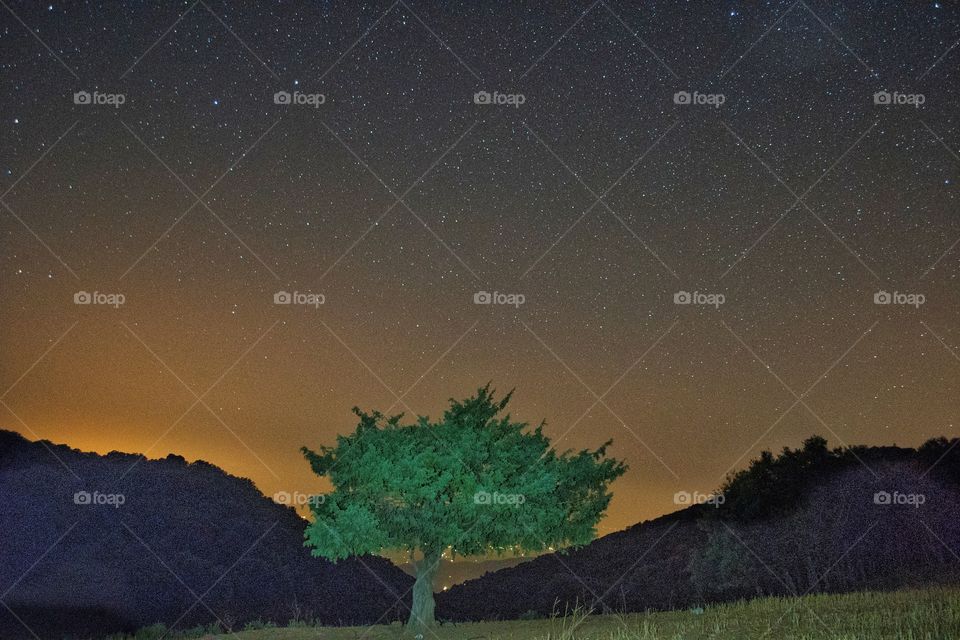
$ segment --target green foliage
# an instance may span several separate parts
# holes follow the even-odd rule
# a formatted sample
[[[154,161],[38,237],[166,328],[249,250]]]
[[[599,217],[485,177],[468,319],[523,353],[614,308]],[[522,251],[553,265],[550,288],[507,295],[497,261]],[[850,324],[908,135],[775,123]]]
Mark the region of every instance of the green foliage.
[[[269,621],[265,622],[258,619],[258,620],[251,621],[246,623],[243,628],[244,631],[252,631],[256,630],[276,628],[276,624]]]
[[[153,625],[137,630],[134,636],[134,640],[159,640],[166,637],[169,633],[167,628],[163,623],[158,623]]]
[[[453,401],[437,423],[423,416],[410,425],[402,423],[402,415],[387,417],[379,412],[366,413],[355,408],[360,423],[352,434],[338,436],[335,447],[322,447],[318,453],[304,447],[302,451],[316,473],[330,479],[335,490],[312,504],[314,520],[306,531],[306,543],[315,555],[337,560],[356,554],[376,553],[386,549],[436,554],[448,549],[452,556],[539,550],[585,544],[595,537],[595,528],[611,498],[609,484],[627,470],[623,462],[605,457],[609,441],[595,450],[555,453],[540,426],[531,430],[527,423],[515,422],[504,411],[512,394],[496,400],[489,384],[464,401]]]
[[[751,462],[750,466],[728,477],[721,490],[725,499],[724,504],[717,511],[721,515],[743,520],[749,520],[786,513],[795,507],[810,484],[817,478],[854,463],[856,453],[848,449],[828,449],[826,440],[819,436],[812,436],[803,442],[802,448],[791,450],[785,446],[779,456],[775,457],[768,451],[763,451],[758,459]]]
[[[738,541],[728,529],[708,524],[701,523],[700,526],[705,527],[708,533],[707,541],[703,548],[695,551],[688,566],[691,576],[691,581],[701,598],[708,600],[719,594],[734,592],[754,583],[750,574],[746,547]]]
[[[501,640],[670,640],[690,639],[745,640],[788,638],[803,640],[854,639],[887,640],[954,639],[960,636],[960,592],[955,588],[930,588],[886,593],[862,592],[843,594],[823,594],[784,598],[763,598],[711,606],[701,611],[688,609],[661,612],[597,615],[581,608],[547,619],[477,622],[438,627],[424,636],[426,640],[453,640],[476,639]],[[391,640],[412,637],[394,626],[378,625],[370,627],[279,629],[242,633],[243,640]],[[224,635],[216,640],[238,640],[236,636]]]
[[[218,622],[206,624],[184,630],[169,630],[162,622],[138,629],[132,635],[121,633],[107,636],[105,640],[193,640],[199,638],[209,638],[215,636],[220,636],[224,631]]]

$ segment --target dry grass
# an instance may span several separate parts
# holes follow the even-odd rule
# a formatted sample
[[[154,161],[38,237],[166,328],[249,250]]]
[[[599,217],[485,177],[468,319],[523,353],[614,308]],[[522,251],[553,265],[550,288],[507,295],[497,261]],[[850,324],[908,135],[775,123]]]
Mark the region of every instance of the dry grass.
[[[586,615],[581,610],[567,616],[543,620],[445,624],[426,634],[425,640],[688,640],[697,639],[734,640],[759,638],[805,640],[861,640],[911,640],[960,639],[960,588],[933,588],[885,593],[858,593],[839,595],[813,595],[800,598],[767,598],[710,607],[703,612],[683,611],[617,615]],[[321,627],[278,628],[242,631],[233,635],[217,636],[218,640],[387,640],[409,637],[399,625],[339,628]]]

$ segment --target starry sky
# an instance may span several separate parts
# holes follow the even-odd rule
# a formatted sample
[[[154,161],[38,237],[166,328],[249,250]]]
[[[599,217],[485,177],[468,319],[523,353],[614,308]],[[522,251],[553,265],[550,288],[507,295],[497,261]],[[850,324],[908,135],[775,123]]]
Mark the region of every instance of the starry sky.
[[[676,492],[707,492],[764,448],[779,449],[819,432],[833,444],[919,444],[930,436],[960,436],[960,217],[960,3],[940,2],[497,2],[54,2],[4,1],[0,14],[0,349],[0,426],[99,453],[118,450],[201,458],[254,481],[268,495],[322,490],[297,451],[302,444],[316,448],[355,426],[351,406],[437,416],[450,396],[463,397],[490,380],[500,390],[516,389],[513,416],[546,426],[560,448],[583,448],[614,438],[612,453],[628,462],[601,534],[677,509]],[[275,304],[277,292],[296,293],[291,304]]]

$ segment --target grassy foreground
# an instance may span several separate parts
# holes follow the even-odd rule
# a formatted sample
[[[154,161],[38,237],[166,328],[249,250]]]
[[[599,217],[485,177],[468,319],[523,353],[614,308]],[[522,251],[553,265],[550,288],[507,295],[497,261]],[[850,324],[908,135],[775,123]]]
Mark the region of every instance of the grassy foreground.
[[[677,611],[640,614],[586,616],[579,614],[553,619],[440,625],[424,640],[684,640],[706,638],[718,640],[757,638],[808,640],[832,639],[837,640],[870,639],[927,640],[960,638],[960,588],[932,588],[884,593],[858,593],[839,595],[812,595],[799,598],[768,598],[709,607],[701,613],[690,611]],[[400,625],[387,626],[335,628],[325,627],[277,628],[241,631],[233,635],[217,637],[239,640],[382,640],[407,637]]]

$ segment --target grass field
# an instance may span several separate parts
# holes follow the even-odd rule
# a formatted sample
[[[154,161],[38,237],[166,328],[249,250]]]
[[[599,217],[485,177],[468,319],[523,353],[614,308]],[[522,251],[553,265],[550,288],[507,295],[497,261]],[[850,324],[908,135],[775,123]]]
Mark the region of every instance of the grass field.
[[[425,640],[685,640],[697,639],[733,640],[758,638],[808,640],[898,639],[909,640],[960,639],[960,588],[936,588],[885,593],[860,593],[841,595],[813,595],[800,598],[769,598],[710,607],[702,612],[678,611],[642,614],[582,616],[578,614],[555,619],[441,625],[425,635]],[[408,637],[400,625],[387,626],[338,628],[314,627],[252,629],[217,637],[244,640],[382,640]]]

